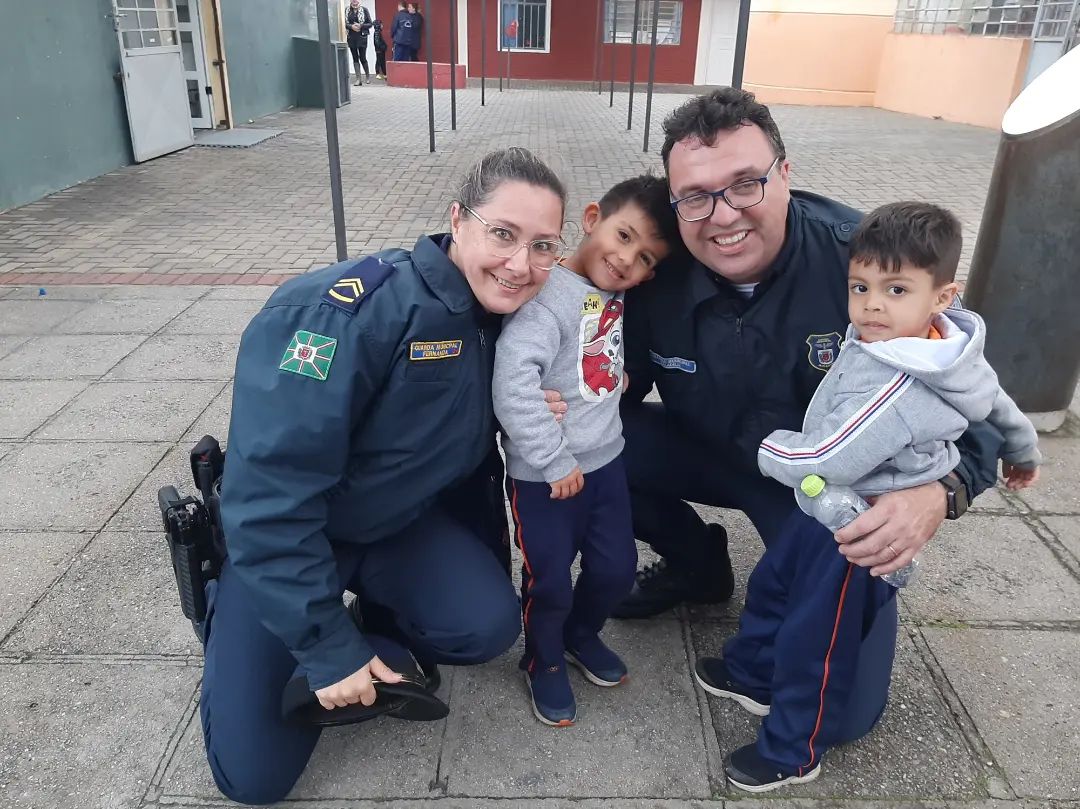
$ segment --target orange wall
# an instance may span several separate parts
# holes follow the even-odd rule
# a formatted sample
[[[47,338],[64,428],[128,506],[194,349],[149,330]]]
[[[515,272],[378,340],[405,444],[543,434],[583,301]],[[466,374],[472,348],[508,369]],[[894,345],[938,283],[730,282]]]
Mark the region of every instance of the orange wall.
[[[924,116],[939,116],[945,120],[998,129],[1005,110],[1022,88],[1031,41],[1024,39],[953,35],[889,34],[886,38],[875,102],[881,108]]]
[[[884,42],[893,25],[892,16],[853,14],[752,12],[748,37],[744,85],[766,103],[873,106]]]

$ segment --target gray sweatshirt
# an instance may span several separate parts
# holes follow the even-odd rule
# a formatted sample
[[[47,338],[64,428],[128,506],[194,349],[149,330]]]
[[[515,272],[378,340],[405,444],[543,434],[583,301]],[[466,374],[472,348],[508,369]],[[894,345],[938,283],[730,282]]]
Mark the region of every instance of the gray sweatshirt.
[[[816,474],[831,483],[849,485],[864,497],[912,487],[940,479],[957,466],[959,455],[953,443],[972,422],[989,421],[1006,437],[1001,457],[1014,465],[1031,468],[1041,463],[1035,428],[998,384],[997,375],[983,357],[985,325],[977,313],[952,307],[933,321],[943,339],[901,338],[870,343],[860,342],[855,327],[851,325],[839,354],[808,406],[802,432],[776,430],[759,445],[758,464],[762,473],[794,488],[799,505],[810,514],[806,496],[798,488],[805,475]]]
[[[566,267],[556,266],[538,295],[506,319],[497,343],[493,383],[493,408],[501,426],[509,476],[520,480],[554,482],[566,476],[577,466],[586,474],[611,462],[622,452],[623,444],[619,406],[623,374],[623,294],[602,291]],[[543,390],[558,390],[569,407],[563,422],[556,422],[543,398]]]

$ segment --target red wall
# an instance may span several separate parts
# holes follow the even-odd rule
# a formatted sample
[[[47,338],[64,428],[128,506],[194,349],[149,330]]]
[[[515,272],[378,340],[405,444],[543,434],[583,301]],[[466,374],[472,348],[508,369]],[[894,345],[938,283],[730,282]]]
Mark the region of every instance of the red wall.
[[[515,51],[510,56],[511,78],[578,81],[589,81],[594,78],[595,56],[600,38],[597,28],[598,5],[602,0],[552,0],[550,53],[527,53]],[[655,76],[656,83],[693,84],[701,0],[684,0],[682,33],[680,46],[658,46]],[[486,74],[496,79],[506,68],[506,53],[498,54],[497,17],[498,0],[487,0],[487,45]],[[469,76],[478,77],[481,69],[481,0],[457,0],[469,3],[468,18]],[[606,82],[611,76],[611,58],[614,51],[616,81],[628,81],[630,72],[631,44],[602,45],[600,72]],[[638,45],[636,80],[645,83],[648,78],[649,44]],[[449,0],[432,0],[433,5],[449,5]],[[385,3],[392,8],[392,0],[379,0],[379,9]],[[437,53],[440,40],[438,34],[434,41]]]
[[[432,34],[432,56],[433,62],[450,63],[450,37],[449,33],[450,17],[450,0],[430,0],[431,14],[430,19],[426,13],[424,1],[419,0],[418,5],[419,11],[425,17],[420,50],[418,54],[418,60],[426,61],[427,37]],[[397,0],[375,0],[374,12],[377,18],[382,20],[384,24],[383,33],[389,47],[387,55],[388,61],[392,59],[393,51],[393,44],[390,33],[393,18],[397,11]],[[466,0],[458,0],[460,4]]]

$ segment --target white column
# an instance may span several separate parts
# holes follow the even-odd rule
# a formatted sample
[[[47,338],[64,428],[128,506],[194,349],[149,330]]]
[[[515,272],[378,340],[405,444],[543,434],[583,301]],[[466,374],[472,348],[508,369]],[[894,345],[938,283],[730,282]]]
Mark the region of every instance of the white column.
[[[468,0],[457,0],[457,33],[458,41],[457,52],[458,64],[465,66],[466,70],[466,76],[468,73]]]

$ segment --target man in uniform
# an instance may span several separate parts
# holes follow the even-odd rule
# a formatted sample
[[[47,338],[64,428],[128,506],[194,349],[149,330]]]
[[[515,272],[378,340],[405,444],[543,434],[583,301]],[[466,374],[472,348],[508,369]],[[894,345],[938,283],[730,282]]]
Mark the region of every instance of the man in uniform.
[[[768,545],[796,507],[791,489],[759,474],[756,459],[759,442],[775,429],[800,429],[808,403],[836,356],[848,323],[847,291],[848,241],[862,214],[833,200],[788,188],[790,168],[780,134],[768,110],[745,91],[724,88],[686,102],[665,121],[666,138],[662,152],[681,235],[694,260],[684,267],[672,267],[629,295],[626,308],[626,367],[631,383],[622,410],[635,533],[663,557],[639,573],[633,592],[615,612],[616,617],[640,619],[684,603],[718,603],[732,596],[734,580],[724,527],[706,524],[687,501],[744,511]],[[943,519],[960,517],[971,498],[994,483],[1000,436],[990,425],[976,425],[958,442],[962,462],[940,482],[887,494],[838,535],[839,553],[879,575],[905,566],[931,538]],[[836,733],[849,741],[868,732],[883,711],[889,683],[896,626],[895,598],[882,605],[864,605],[867,619],[855,692],[847,711],[850,726]],[[739,688],[727,681],[721,658],[702,658],[697,665],[698,680],[710,693],[740,699]],[[663,404],[642,402],[655,384]]]

